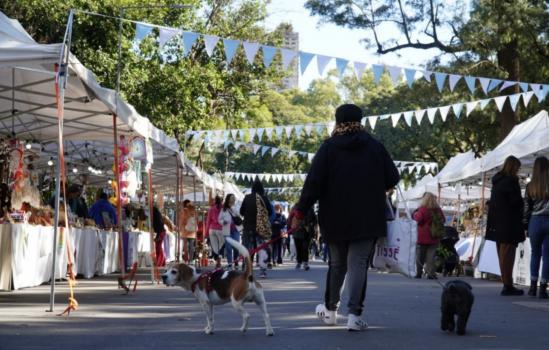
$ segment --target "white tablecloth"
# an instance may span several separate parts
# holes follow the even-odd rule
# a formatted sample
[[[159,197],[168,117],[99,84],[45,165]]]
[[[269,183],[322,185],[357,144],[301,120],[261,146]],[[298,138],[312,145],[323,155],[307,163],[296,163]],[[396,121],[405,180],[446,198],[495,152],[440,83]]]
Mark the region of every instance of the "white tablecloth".
[[[530,285],[530,270],[531,248],[529,239],[527,238],[526,240],[518,245],[516,252],[515,261],[513,271],[513,277],[514,283],[522,285]],[[495,242],[486,240],[484,244],[480,257],[478,268],[481,272],[487,272],[496,275],[500,275],[499,261]]]

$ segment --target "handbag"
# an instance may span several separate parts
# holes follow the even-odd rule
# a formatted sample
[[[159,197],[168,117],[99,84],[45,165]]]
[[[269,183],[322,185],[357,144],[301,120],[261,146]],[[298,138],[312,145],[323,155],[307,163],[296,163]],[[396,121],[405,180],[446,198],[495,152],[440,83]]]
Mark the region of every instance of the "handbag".
[[[272,234],[268,211],[264,202],[260,195],[256,194],[256,205],[257,209],[256,220],[256,231],[259,236],[264,239],[270,239]]]
[[[233,215],[232,211],[231,209],[230,214],[234,224],[237,226],[241,226],[243,223],[243,219],[238,215]]]

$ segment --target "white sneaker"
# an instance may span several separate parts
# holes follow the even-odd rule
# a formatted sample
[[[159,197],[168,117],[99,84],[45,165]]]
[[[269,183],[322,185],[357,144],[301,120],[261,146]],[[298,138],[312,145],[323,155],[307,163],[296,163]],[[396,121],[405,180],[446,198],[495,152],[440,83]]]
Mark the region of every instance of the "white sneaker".
[[[368,325],[366,321],[359,316],[357,316],[353,314],[349,314],[348,316],[347,329],[350,331],[363,331],[368,329]]]
[[[318,304],[316,308],[316,315],[324,324],[332,326],[337,324],[337,312],[335,311],[331,311],[326,308],[324,304]]]

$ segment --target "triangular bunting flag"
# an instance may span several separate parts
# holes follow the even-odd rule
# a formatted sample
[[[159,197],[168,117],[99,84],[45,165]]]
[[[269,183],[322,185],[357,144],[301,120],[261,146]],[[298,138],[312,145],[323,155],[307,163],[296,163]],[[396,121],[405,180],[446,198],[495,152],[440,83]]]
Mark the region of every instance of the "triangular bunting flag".
[[[461,75],[450,74],[449,77],[449,83],[450,91],[453,91],[456,85],[462,77]]]
[[[279,149],[277,148],[273,148],[275,147],[271,148],[271,156],[273,157],[278,153]]]
[[[283,48],[281,48],[280,50],[282,57],[283,70],[289,69],[288,68],[293,59],[297,56],[297,52],[289,49]]]
[[[284,128],[285,130],[286,138],[289,139],[291,138],[291,136],[293,128],[292,126],[288,126]]]
[[[373,72],[374,76],[374,80],[376,84],[379,84],[381,76],[384,70],[384,65],[377,64],[373,64],[372,67]]]
[[[527,83],[520,82],[519,85],[520,87],[523,92],[527,92],[529,88],[529,84]]]
[[[219,37],[210,35],[204,35],[203,37],[205,45],[205,49],[209,57],[210,56],[211,57],[216,46],[220,39]]]
[[[239,130],[237,129],[232,129],[231,131],[230,129],[231,136],[233,140],[236,140],[238,133]]]
[[[329,122],[326,124],[326,128],[329,135],[331,135],[335,127],[335,122]]]
[[[494,89],[502,83],[502,80],[496,79],[492,79],[488,87],[488,92],[492,91]]]
[[[227,64],[231,63],[235,55],[240,44],[240,40],[223,39],[224,48]]]
[[[466,103],[466,116],[468,117],[470,114],[476,107],[478,103],[478,101],[474,101]]]
[[[257,132],[258,141],[261,142],[265,129],[263,128],[259,128],[258,127]]]
[[[490,83],[490,79],[488,78],[482,78],[480,77],[476,79],[478,79],[481,85],[481,87],[485,94],[489,93],[488,92],[488,87]]]
[[[297,152],[292,150],[293,151],[289,151],[288,153],[290,157],[291,157],[295,156]]]
[[[402,70],[400,67],[392,66],[387,66],[393,85],[397,85],[398,81],[398,80],[400,77]]]
[[[257,154],[258,150],[259,151],[261,147],[262,146],[255,144],[252,146],[254,155]]]
[[[258,177],[260,181],[264,181],[265,177],[265,175],[263,174],[258,174],[257,177]]]
[[[480,109],[483,110],[484,110],[485,107],[489,104],[492,99],[484,99],[479,101],[480,105]]]
[[[432,73],[433,72],[425,70],[427,71],[422,71],[423,77],[427,82],[431,82],[431,75]]]
[[[312,153],[308,153],[307,155],[309,162],[312,162],[314,158],[314,154]]]
[[[267,128],[266,127],[265,132],[269,141],[271,141],[272,140],[273,128]]]
[[[415,69],[404,68],[404,73],[406,78],[408,87],[411,88],[414,81],[415,81],[415,77],[416,71]]]
[[[378,117],[376,116],[372,117],[369,117],[367,118],[370,126],[372,130],[374,130],[378,119]]]
[[[432,124],[434,123],[435,117],[437,110],[437,108],[430,108],[428,109],[427,110],[427,115],[430,122]]]
[[[275,133],[278,139],[280,140],[282,139],[283,131],[284,133],[284,128],[281,126],[275,128]]]
[[[439,107],[439,112],[443,121],[446,121],[447,117],[450,107],[451,106],[441,106],[443,107]]]
[[[313,126],[312,124],[308,124],[306,125],[305,126],[305,132],[307,136],[311,136],[310,135],[312,131]]]
[[[260,45],[257,43],[252,42],[244,41],[243,46],[247,60],[248,60],[249,64],[253,65],[255,58],[256,55],[259,49]]]
[[[354,62],[354,67],[356,76],[358,80],[361,80],[365,69],[367,65],[365,63],[359,62]]]
[[[343,76],[345,70],[349,62],[349,61],[344,59],[338,58],[336,58],[336,66],[340,77]]]
[[[239,130],[239,134],[241,141],[245,142],[243,141],[245,141],[245,137],[246,137],[245,131],[244,129],[241,129]]]
[[[302,76],[309,65],[311,61],[315,55],[312,53],[311,53],[300,51],[299,57],[300,67],[300,71]]]
[[[301,136],[302,131],[304,127],[304,125],[297,125],[293,128],[295,129],[295,133],[297,137]]]
[[[159,31],[159,47],[162,49],[166,43],[179,34],[180,32],[179,30],[171,28],[160,28]]]
[[[502,85],[499,90],[500,91],[504,90],[509,87],[516,85],[518,83],[515,81],[504,81]]]
[[[325,125],[321,123],[318,123],[316,126],[316,131],[318,135],[322,135],[325,127]]]
[[[332,59],[332,57],[323,55],[317,55],[317,66],[319,75],[323,76],[326,67]]]
[[[435,72],[435,81],[439,92],[442,92],[445,82],[447,75],[446,73]]]
[[[475,92],[476,84],[476,77],[469,76],[465,76],[464,78],[467,85],[471,93],[473,93]]]
[[[459,103],[455,104],[453,104],[452,107],[454,114],[458,120],[460,117],[460,116],[463,106],[463,104]]]
[[[392,126],[395,127],[396,127],[400,118],[401,114],[399,113],[393,113],[395,114],[391,114]]]
[[[407,111],[403,113],[404,119],[406,123],[410,128],[412,125],[413,112],[411,111]]]
[[[502,111],[504,104],[507,98],[507,96],[499,96],[494,98],[494,101],[497,107],[500,112]]]
[[[264,156],[270,149],[270,147],[266,146],[262,146],[261,155],[262,156]]]
[[[248,129],[249,134],[250,138],[250,142],[253,142],[254,140],[254,138],[256,134],[256,129],[252,128],[250,129]]]
[[[514,95],[509,95],[509,102],[511,107],[513,111],[516,111],[516,108],[520,99],[521,94],[512,94]]]
[[[415,113],[416,120],[418,124],[419,125],[420,125],[424,116],[426,112],[425,108],[420,110],[416,110]]]
[[[139,46],[140,42],[146,38],[152,31],[154,27],[147,24],[141,23],[137,23],[136,26],[136,31],[134,39],[136,45]]]
[[[187,56],[190,52],[193,46],[199,37],[199,33],[189,32],[183,32],[183,40],[184,56]]]
[[[277,52],[277,48],[270,46],[262,46],[263,58],[263,60],[264,66],[268,68],[271,64]]]
[[[533,90],[522,94],[523,98],[523,103],[525,107],[527,107],[530,101],[534,94]]]

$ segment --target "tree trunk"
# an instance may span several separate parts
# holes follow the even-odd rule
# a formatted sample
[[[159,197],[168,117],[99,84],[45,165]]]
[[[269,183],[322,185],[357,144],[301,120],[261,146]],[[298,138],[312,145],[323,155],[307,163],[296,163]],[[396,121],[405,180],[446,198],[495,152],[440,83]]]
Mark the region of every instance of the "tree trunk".
[[[497,53],[498,65],[503,68],[508,74],[507,80],[514,81],[520,81],[520,64],[517,41],[515,39],[502,48]],[[517,123],[519,121],[517,113],[512,110],[509,101],[506,101],[500,114],[500,140],[503,140]],[[514,85],[502,91],[503,95],[509,95],[521,92],[518,85]]]

